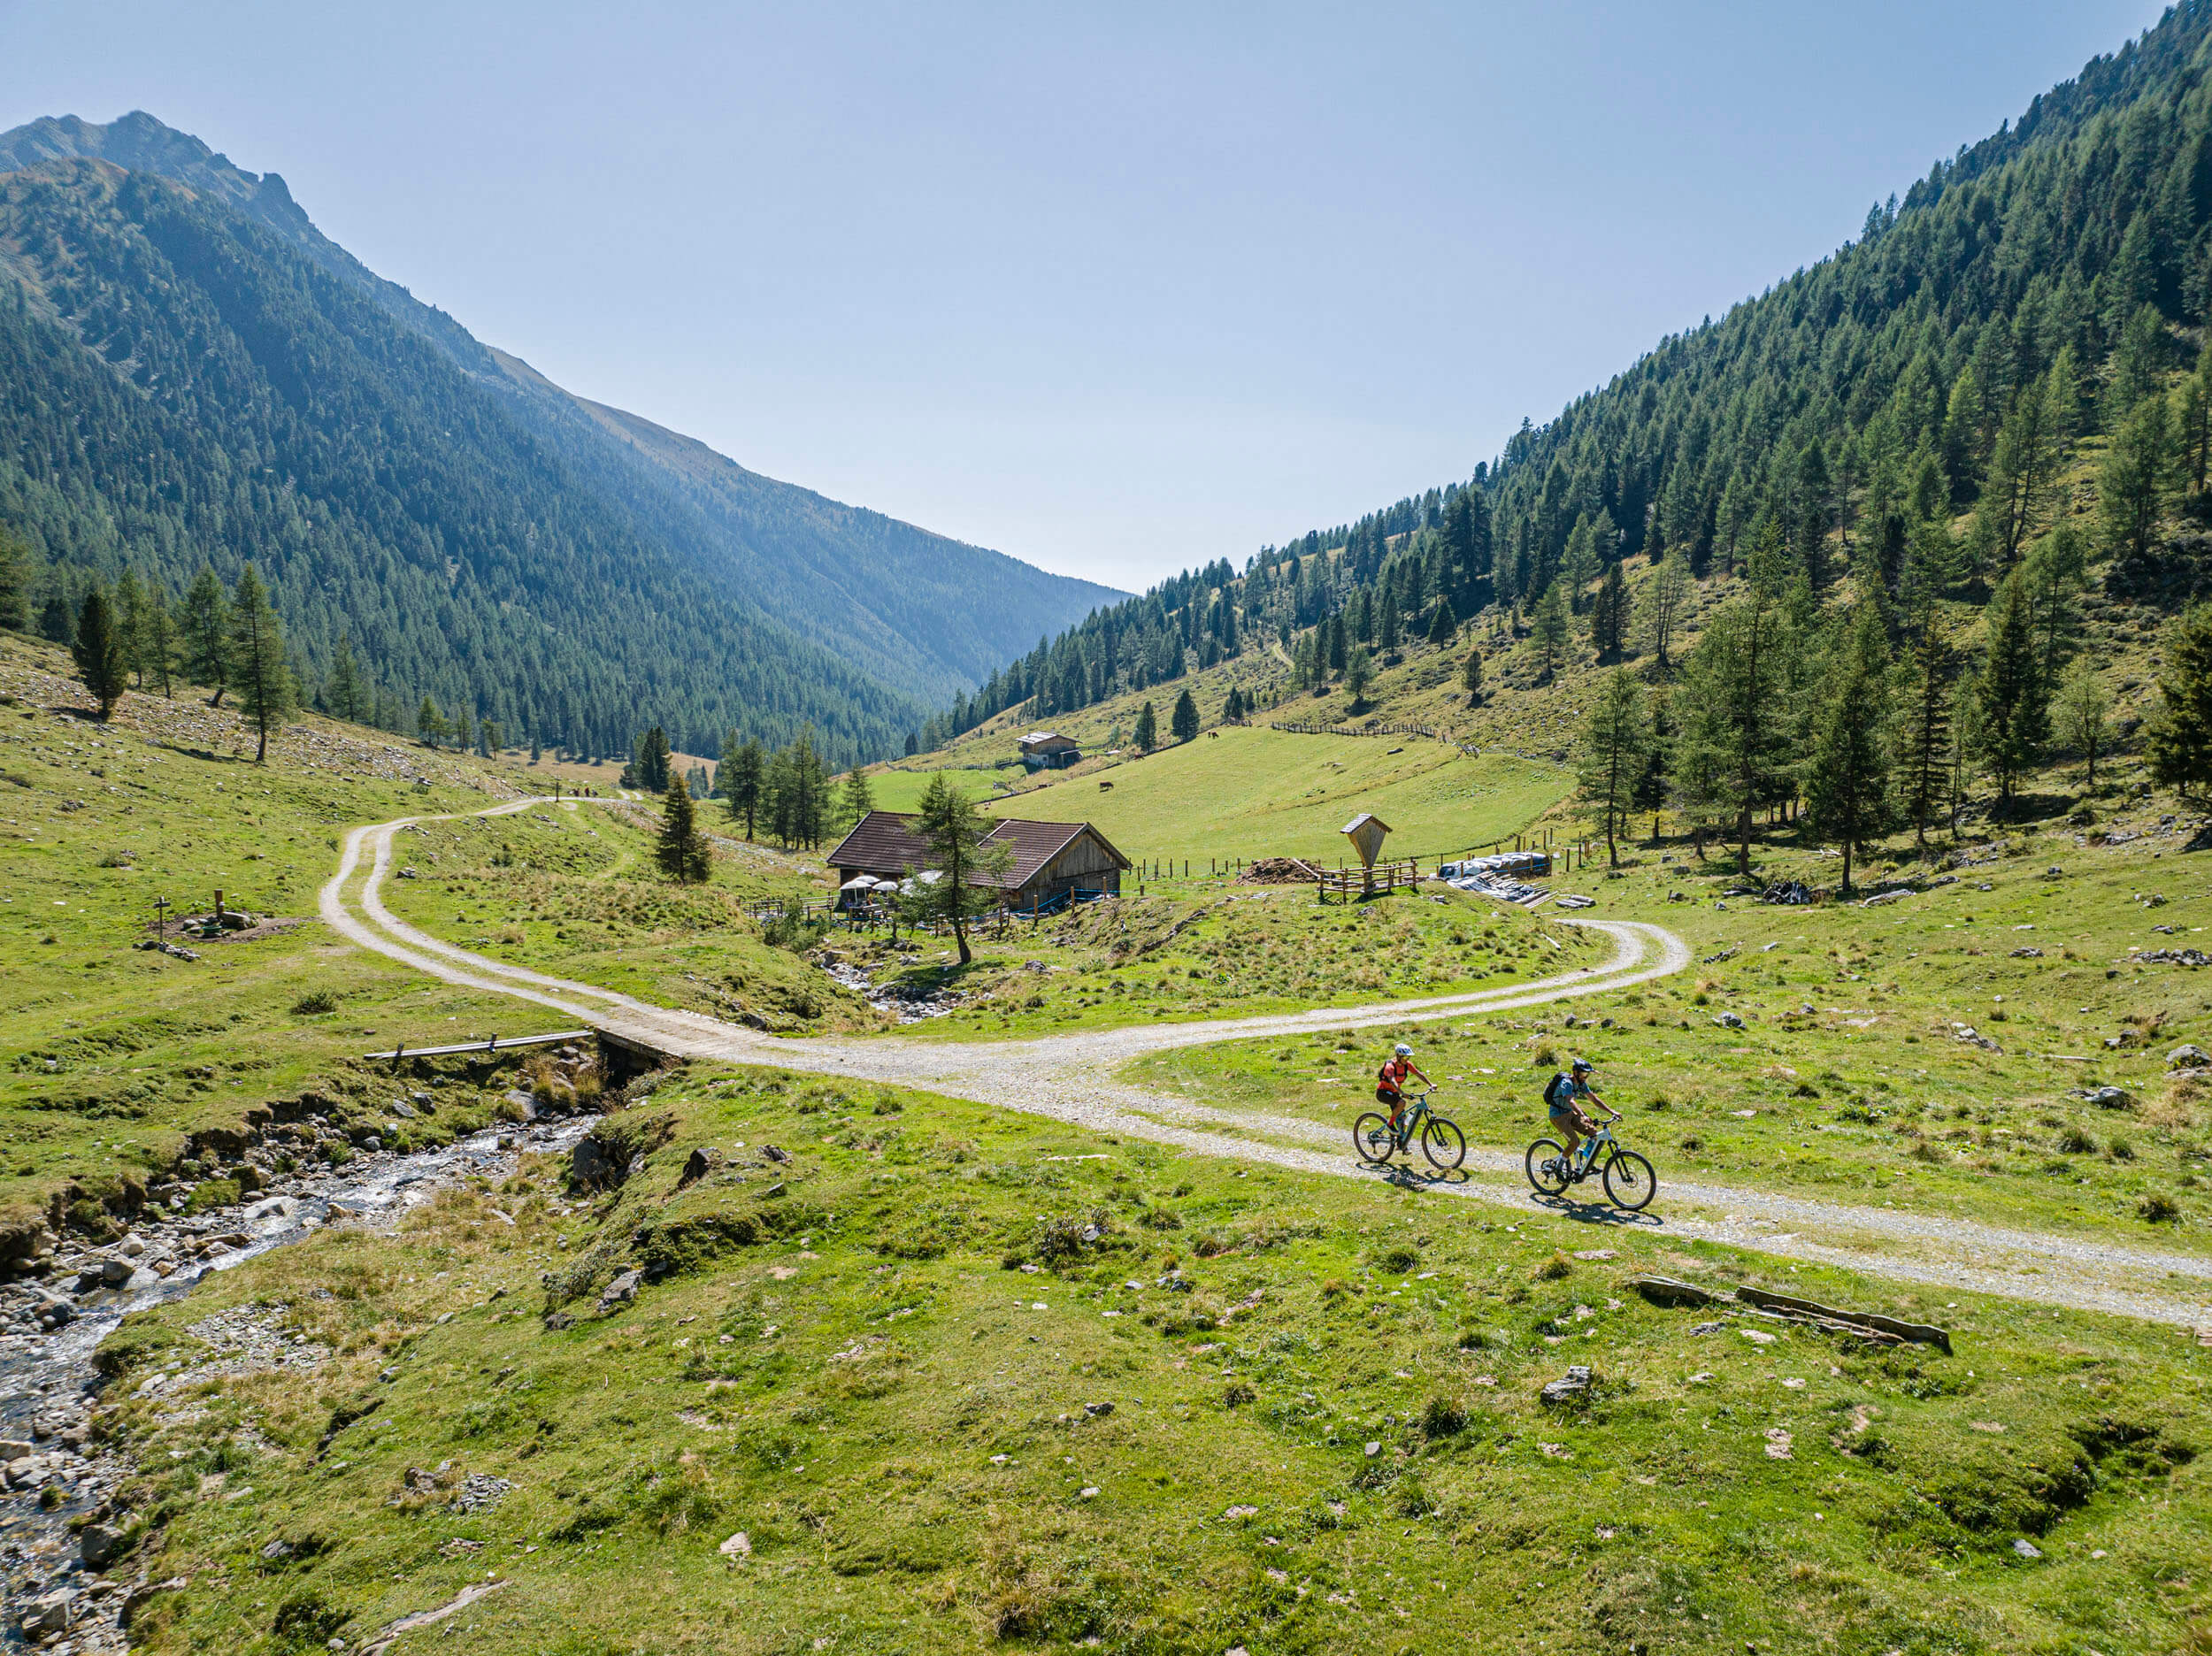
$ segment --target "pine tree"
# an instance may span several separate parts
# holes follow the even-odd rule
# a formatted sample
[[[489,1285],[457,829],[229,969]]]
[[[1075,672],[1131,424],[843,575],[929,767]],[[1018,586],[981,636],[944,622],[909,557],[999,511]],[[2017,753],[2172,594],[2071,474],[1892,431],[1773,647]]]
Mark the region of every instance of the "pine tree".
[[[1650,812],[1652,818],[1652,843],[1657,845],[1660,836],[1659,814],[1670,797],[1674,758],[1675,732],[1671,698],[1664,685],[1653,688],[1649,699],[1651,739],[1642,773],[1637,779],[1632,802],[1637,809]]]
[[[1186,687],[1179,694],[1171,712],[1171,732],[1179,744],[1194,740],[1200,732],[1200,717],[1195,702],[1189,690]]]
[[[1386,657],[1398,649],[1401,641],[1399,609],[1394,600],[1386,594],[1382,605],[1379,628],[1379,647]]]
[[[1561,589],[1563,582],[1555,580],[1546,588],[1537,602],[1532,621],[1532,635],[1540,663],[1540,682],[1551,683],[1563,659],[1569,640],[1569,624],[1566,600]]]
[[[1591,610],[1593,641],[1601,661],[1618,656],[1625,649],[1630,609],[1630,601],[1621,561],[1617,560],[1608,563]]]
[[[1878,608],[1870,602],[1860,604],[1821,691],[1806,790],[1809,823],[1816,837],[1840,846],[1843,860],[1840,895],[1850,893],[1852,857],[1885,832],[1888,824],[1888,756],[1889,684],[1886,631]]]
[[[657,724],[639,737],[632,768],[634,779],[626,785],[651,793],[664,793],[669,784],[672,755],[671,744],[664,728]]]
[[[242,572],[231,602],[227,682],[237,688],[240,717],[257,729],[257,764],[265,763],[269,733],[294,710],[296,703],[291,674],[287,660],[280,622],[253,564],[249,563]]]
[[[96,582],[88,591],[79,612],[71,648],[81,682],[99,704],[99,718],[106,721],[127,689],[128,674],[124,645],[105,591]]]
[[[1222,717],[1225,724],[1240,724],[1245,719],[1247,711],[1244,693],[1240,686],[1233,685],[1225,701]]]
[[[1462,676],[1463,686],[1468,694],[1469,706],[1477,705],[1482,694],[1484,671],[1482,652],[1479,647],[1470,651]]]
[[[204,565],[183,601],[182,626],[185,673],[194,682],[214,690],[209,705],[220,706],[228,684],[229,650],[229,608],[220,583],[211,569]]]
[[[2087,548],[2080,531],[2065,523],[2040,539],[2030,548],[2022,566],[2025,592],[2037,639],[2039,667],[2045,686],[2056,686],[2078,642],[2083,625],[2078,596],[2085,580]]]
[[[426,693],[415,714],[418,738],[426,746],[436,749],[449,732],[448,724],[433,698]]]
[[[767,761],[758,741],[749,739],[740,744],[734,729],[726,732],[722,746],[719,779],[731,819],[744,822],[746,840],[750,843],[756,837],[757,818],[763,801]]]
[[[2088,662],[2078,662],[2062,682],[2053,702],[2053,720],[2059,740],[2085,760],[2085,786],[2093,788],[2095,763],[2107,741],[2109,701],[2094,670]]]
[[[710,854],[706,836],[697,826],[695,803],[688,787],[680,778],[671,776],[664,791],[664,816],[657,840],[656,858],[662,871],[679,883],[703,883],[710,876]]]
[[[933,775],[918,802],[913,831],[928,847],[932,866],[940,877],[934,883],[917,879],[908,909],[912,919],[946,919],[953,928],[960,964],[967,965],[972,957],[966,933],[967,923],[998,902],[992,887],[1005,879],[1013,861],[1011,846],[985,840],[995,825],[979,816],[972,801],[955,786],[945,772]]]
[[[1141,754],[1148,754],[1156,745],[1157,732],[1156,710],[1153,704],[1148,699],[1141,706],[1135,720],[1133,735],[1133,742]]]
[[[58,591],[49,597],[42,608],[40,618],[40,635],[49,641],[67,648],[73,644],[75,634],[74,617],[67,599]]]
[[[1440,648],[1449,646],[1457,636],[1458,624],[1449,596],[1440,596],[1434,605],[1427,634],[1427,642]]]
[[[1332,674],[1340,674],[1344,671],[1348,658],[1348,648],[1344,617],[1340,610],[1328,624],[1327,671]]]
[[[1617,668],[1607,676],[1579,733],[1579,800],[1598,811],[1611,866],[1618,865],[1617,834],[1627,833],[1627,819],[1652,742],[1648,712],[1643,690],[1627,668]]]
[[[2016,571],[1991,600],[1986,656],[1976,681],[1976,753],[1996,776],[2001,808],[2010,806],[2021,775],[2034,763],[2047,735],[2049,686],[2043,680],[2032,617],[2022,573]]]
[[[364,688],[349,634],[342,634],[325,685],[324,699],[327,709],[334,717],[349,722],[359,722],[365,711]]]
[[[2160,680],[2162,707],[2150,723],[2147,749],[2154,779],[2198,799],[2212,789],[2212,604],[2200,603],[2189,608],[2169,630],[2165,640],[2166,671]]]

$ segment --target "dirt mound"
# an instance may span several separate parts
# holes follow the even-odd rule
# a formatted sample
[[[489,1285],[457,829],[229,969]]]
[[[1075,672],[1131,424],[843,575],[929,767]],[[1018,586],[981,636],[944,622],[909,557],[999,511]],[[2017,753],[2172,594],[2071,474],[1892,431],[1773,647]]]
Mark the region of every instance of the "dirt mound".
[[[1310,863],[1291,857],[1274,857],[1256,860],[1248,865],[1238,878],[1244,883],[1272,885],[1316,882],[1322,878],[1322,871]]]

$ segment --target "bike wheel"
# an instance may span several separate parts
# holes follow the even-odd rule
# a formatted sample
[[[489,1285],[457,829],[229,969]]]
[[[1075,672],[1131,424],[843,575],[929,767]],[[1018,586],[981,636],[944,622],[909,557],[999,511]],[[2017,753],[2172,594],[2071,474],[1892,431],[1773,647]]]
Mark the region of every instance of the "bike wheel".
[[[1565,1169],[1567,1152],[1555,1141],[1542,1138],[1530,1145],[1525,1159],[1525,1170],[1532,1186],[1540,1193],[1555,1196],[1564,1192],[1571,1179]]]
[[[1386,1162],[1397,1149],[1395,1135],[1386,1116],[1375,1112],[1368,1112],[1358,1117],[1352,1131],[1356,1153],[1362,1161],[1377,1164]]]
[[[1638,1212],[1648,1205],[1655,1193],[1655,1174],[1648,1160],[1638,1153],[1617,1151],[1604,1169],[1603,1184],[1608,1196],[1617,1208]]]
[[[1449,1171],[1460,1167],[1467,1152],[1463,1135],[1455,1123],[1445,1118],[1432,1117],[1424,1123],[1421,1137],[1421,1145],[1425,1155],[1431,1164],[1440,1171]]]

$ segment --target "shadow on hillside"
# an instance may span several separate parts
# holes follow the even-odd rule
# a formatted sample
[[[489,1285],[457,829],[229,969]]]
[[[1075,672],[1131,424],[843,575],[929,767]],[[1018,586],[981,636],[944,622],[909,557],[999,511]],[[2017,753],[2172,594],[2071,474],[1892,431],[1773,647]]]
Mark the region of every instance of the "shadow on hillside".
[[[1393,1163],[1377,1168],[1384,1181],[1403,1189],[1426,1192],[1471,1184],[1471,1176],[1463,1168],[1444,1172],[1425,1171]]]

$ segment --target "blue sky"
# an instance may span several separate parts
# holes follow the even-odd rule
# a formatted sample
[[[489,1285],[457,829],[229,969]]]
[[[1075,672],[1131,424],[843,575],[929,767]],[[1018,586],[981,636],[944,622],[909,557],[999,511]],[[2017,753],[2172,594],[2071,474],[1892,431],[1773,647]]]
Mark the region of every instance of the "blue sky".
[[[1134,589],[1179,568],[1252,550],[1472,472],[1527,415],[1540,422],[1658,339],[1763,288],[1855,234],[1868,208],[2157,18],[2143,0],[1773,6],[1740,4],[1397,6],[787,6],[381,2],[379,5],[0,0],[0,128],[49,112],[104,120],[140,106],[256,170],[279,171],[322,229],[374,267],[570,387],[698,436],[753,468],[1069,572]]]

